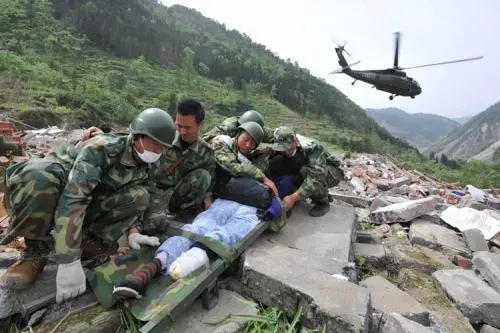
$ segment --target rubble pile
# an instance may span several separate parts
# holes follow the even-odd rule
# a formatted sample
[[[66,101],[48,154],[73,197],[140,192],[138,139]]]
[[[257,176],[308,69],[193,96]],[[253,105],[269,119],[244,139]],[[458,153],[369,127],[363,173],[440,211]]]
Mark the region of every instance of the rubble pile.
[[[500,222],[499,199],[487,191],[468,185],[464,188],[456,188],[437,182],[416,171],[402,170],[384,157],[373,155],[363,155],[343,160],[347,184],[332,189],[331,195],[337,200],[346,202],[356,207],[359,224],[354,250],[360,283],[372,292],[372,303],[375,313],[374,320],[378,320],[383,332],[500,332]]]

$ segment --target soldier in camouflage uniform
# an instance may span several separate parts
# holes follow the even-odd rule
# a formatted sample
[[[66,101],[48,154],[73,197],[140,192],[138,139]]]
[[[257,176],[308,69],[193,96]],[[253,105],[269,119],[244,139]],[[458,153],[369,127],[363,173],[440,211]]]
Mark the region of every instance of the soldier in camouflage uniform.
[[[285,183],[290,183],[288,194],[282,199],[288,210],[292,208],[296,202],[302,199],[310,198],[314,205],[310,210],[309,214],[314,217],[322,216],[328,212],[330,208],[328,192],[326,156],[325,151],[322,147],[317,144],[313,144],[309,147],[305,148],[300,145],[293,130],[286,127],[278,127],[274,132],[274,138],[275,142],[272,147],[272,151],[269,157],[269,166],[267,173],[275,182],[279,188]]]
[[[172,143],[175,133],[174,120],[163,110],[152,108],[142,112],[131,122],[131,135],[121,135],[104,134],[73,146],[62,146],[42,159],[32,159],[12,166],[6,170],[5,184],[6,188],[5,204],[11,215],[9,229],[4,244],[18,236],[25,237],[26,247],[22,259],[10,267],[2,278],[4,285],[14,289],[29,287],[37,278],[47,263],[47,257],[53,249],[58,268],[56,280],[56,299],[58,303],[77,296],[86,290],[86,281],[80,258],[85,250],[82,246],[82,237],[90,235],[113,244],[128,231],[128,243],[133,248],[138,248],[142,245],[159,245],[159,240],[139,233],[134,229],[149,204],[149,194],[146,187],[154,178],[154,164],[159,158],[164,149]]]
[[[212,191],[215,178],[215,170],[216,166],[214,152],[212,148],[199,136],[204,126],[205,112],[203,106],[196,100],[189,99],[180,102],[177,107],[175,121],[177,132],[171,149],[168,149],[162,157],[157,173],[156,188],[152,190],[151,206],[146,215],[144,224],[148,234],[155,234],[164,230],[166,219],[166,212],[177,215],[178,220],[189,220],[203,210],[208,208],[212,201]]]
[[[254,110],[248,110],[239,117],[231,117],[227,118],[219,125],[218,125],[203,135],[203,139],[209,143],[218,135],[226,135],[231,137],[235,137],[239,126],[247,122],[253,121],[257,123],[261,126],[264,131],[264,136],[261,142],[268,143],[273,143],[274,141],[273,131],[269,128],[265,126],[263,116],[258,112]]]
[[[209,207],[212,201],[212,191],[215,178],[215,158],[213,150],[200,136],[204,124],[205,112],[203,106],[196,100],[188,99],[178,103],[175,120],[177,131],[172,147],[166,150],[160,161],[157,172],[156,186],[151,186],[151,204],[145,215],[144,222],[139,229],[148,234],[158,234],[165,230],[166,224],[168,224],[167,212],[176,215],[178,220],[188,221],[201,211]],[[82,140],[103,133],[98,128],[92,127],[84,131]]]

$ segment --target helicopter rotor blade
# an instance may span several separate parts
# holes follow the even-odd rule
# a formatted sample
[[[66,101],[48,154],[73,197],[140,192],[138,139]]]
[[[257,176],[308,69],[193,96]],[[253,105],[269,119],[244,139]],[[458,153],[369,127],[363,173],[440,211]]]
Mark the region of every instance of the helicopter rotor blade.
[[[398,62],[399,64],[399,58],[400,40],[401,33],[397,32],[393,34],[395,35],[394,42],[394,61],[393,68],[395,69],[399,69]]]
[[[333,71],[327,74],[337,74],[342,73],[342,71],[356,65],[360,63],[362,61],[356,61],[356,62],[349,64],[346,66],[335,71]]]
[[[468,58],[457,60],[448,61],[444,62],[435,63],[423,65],[401,68],[402,70],[413,69],[417,68],[433,66],[449,64],[454,63],[470,61],[478,60],[483,58],[485,56],[480,56],[478,57]]]

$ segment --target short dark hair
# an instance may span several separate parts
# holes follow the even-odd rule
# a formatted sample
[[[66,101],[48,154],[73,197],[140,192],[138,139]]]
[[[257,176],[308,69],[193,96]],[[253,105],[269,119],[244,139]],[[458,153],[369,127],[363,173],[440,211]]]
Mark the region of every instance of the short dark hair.
[[[177,113],[183,116],[194,116],[196,121],[198,124],[204,121],[205,116],[205,112],[203,107],[201,103],[199,101],[192,99],[185,99],[178,104],[176,110]]]

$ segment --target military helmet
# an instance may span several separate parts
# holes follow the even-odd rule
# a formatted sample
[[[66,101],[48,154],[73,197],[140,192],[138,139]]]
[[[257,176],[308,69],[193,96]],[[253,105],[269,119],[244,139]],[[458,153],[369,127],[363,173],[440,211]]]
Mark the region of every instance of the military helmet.
[[[240,125],[250,121],[255,122],[261,126],[263,129],[264,125],[264,119],[262,115],[258,112],[254,110],[249,110],[245,112],[239,117],[238,121]]]
[[[131,132],[133,135],[142,134],[147,136],[155,140],[165,146],[170,146],[174,140],[176,131],[174,121],[170,115],[162,109],[156,108],[148,108],[135,117],[130,126]]]
[[[248,133],[252,138],[255,142],[257,146],[261,143],[264,138],[264,132],[262,128],[258,123],[253,121],[249,121],[240,125],[238,128],[240,131],[242,130]]]

